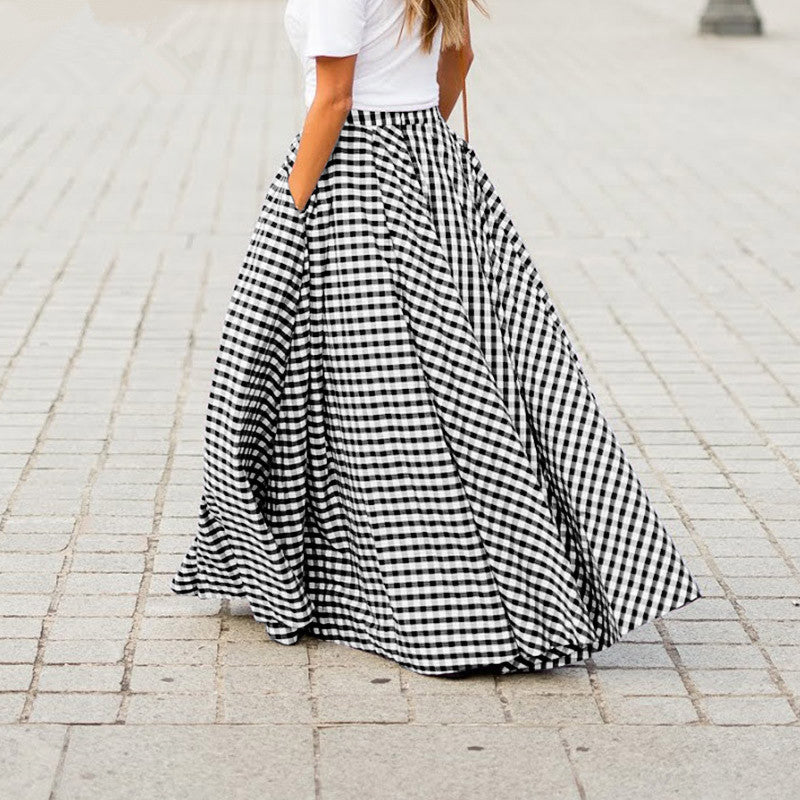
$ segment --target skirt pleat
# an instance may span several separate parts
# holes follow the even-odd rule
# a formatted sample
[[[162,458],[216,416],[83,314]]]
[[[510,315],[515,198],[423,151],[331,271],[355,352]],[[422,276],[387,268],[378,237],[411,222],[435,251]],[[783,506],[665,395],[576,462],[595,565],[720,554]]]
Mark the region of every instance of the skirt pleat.
[[[505,207],[474,150],[433,107],[408,111],[351,110],[311,198],[302,211],[295,208],[287,182],[301,136],[297,133],[269,187],[227,308],[208,398],[198,530],[170,584],[176,594],[244,597],[272,640],[291,646],[305,633],[379,654],[423,675],[464,675],[476,670],[523,672],[567,665],[612,644],[628,631],[702,595],[598,405],[568,334]]]

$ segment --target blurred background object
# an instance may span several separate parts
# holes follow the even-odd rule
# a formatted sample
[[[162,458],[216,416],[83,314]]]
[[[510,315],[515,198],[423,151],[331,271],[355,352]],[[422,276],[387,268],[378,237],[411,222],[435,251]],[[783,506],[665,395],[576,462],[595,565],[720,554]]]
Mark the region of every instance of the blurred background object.
[[[762,35],[762,24],[761,19],[756,10],[752,0],[709,0],[707,7],[701,18],[700,25],[700,32],[721,35]]]

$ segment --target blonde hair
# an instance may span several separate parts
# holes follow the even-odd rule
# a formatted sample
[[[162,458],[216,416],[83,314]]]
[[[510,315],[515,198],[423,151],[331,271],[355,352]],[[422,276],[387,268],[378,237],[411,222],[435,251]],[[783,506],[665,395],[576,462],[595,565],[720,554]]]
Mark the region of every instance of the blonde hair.
[[[481,13],[488,17],[488,12],[481,2],[477,0],[405,0],[406,8],[400,35],[407,24],[412,30],[418,18],[421,22],[422,39],[421,47],[424,52],[430,52],[437,27],[440,23],[443,27],[442,48],[451,47],[459,47],[465,42],[466,22],[468,5],[471,1]]]

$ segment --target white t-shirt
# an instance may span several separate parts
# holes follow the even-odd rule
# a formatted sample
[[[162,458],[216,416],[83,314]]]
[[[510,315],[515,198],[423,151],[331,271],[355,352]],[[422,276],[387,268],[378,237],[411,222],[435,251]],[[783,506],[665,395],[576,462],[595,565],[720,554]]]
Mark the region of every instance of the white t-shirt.
[[[304,96],[306,108],[313,102],[316,86],[316,55],[342,56],[356,54],[352,101],[353,108],[376,110],[406,110],[430,107],[438,104],[439,89],[436,77],[442,34],[441,24],[437,27],[431,53],[421,51],[420,22],[417,18],[413,30],[407,25],[399,42],[398,37],[405,9],[405,0],[287,0],[284,16],[285,27],[292,46],[302,63],[305,83]]]

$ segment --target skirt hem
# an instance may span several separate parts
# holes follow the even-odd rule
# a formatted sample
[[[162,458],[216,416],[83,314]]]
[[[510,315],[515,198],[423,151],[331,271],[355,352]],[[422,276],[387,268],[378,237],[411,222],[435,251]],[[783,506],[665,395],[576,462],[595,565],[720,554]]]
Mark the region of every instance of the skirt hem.
[[[544,656],[532,657],[520,652],[510,660],[473,662],[465,663],[454,670],[442,671],[429,670],[397,657],[387,649],[366,639],[355,641],[330,625],[321,626],[315,621],[293,626],[278,622],[279,626],[285,627],[286,633],[277,633],[274,619],[257,612],[251,607],[251,615],[254,620],[264,625],[271,641],[284,646],[295,646],[306,635],[321,640],[339,644],[386,658],[415,673],[432,677],[461,678],[480,673],[495,674],[522,674],[544,671],[558,667],[569,666],[586,659],[620,641],[624,635],[648,622],[680,609],[703,597],[702,593],[698,590],[669,607],[649,614],[640,620],[617,628],[615,634],[576,647],[551,658]],[[246,592],[204,590],[197,587],[175,589],[171,590],[177,594],[201,597],[247,598]]]

